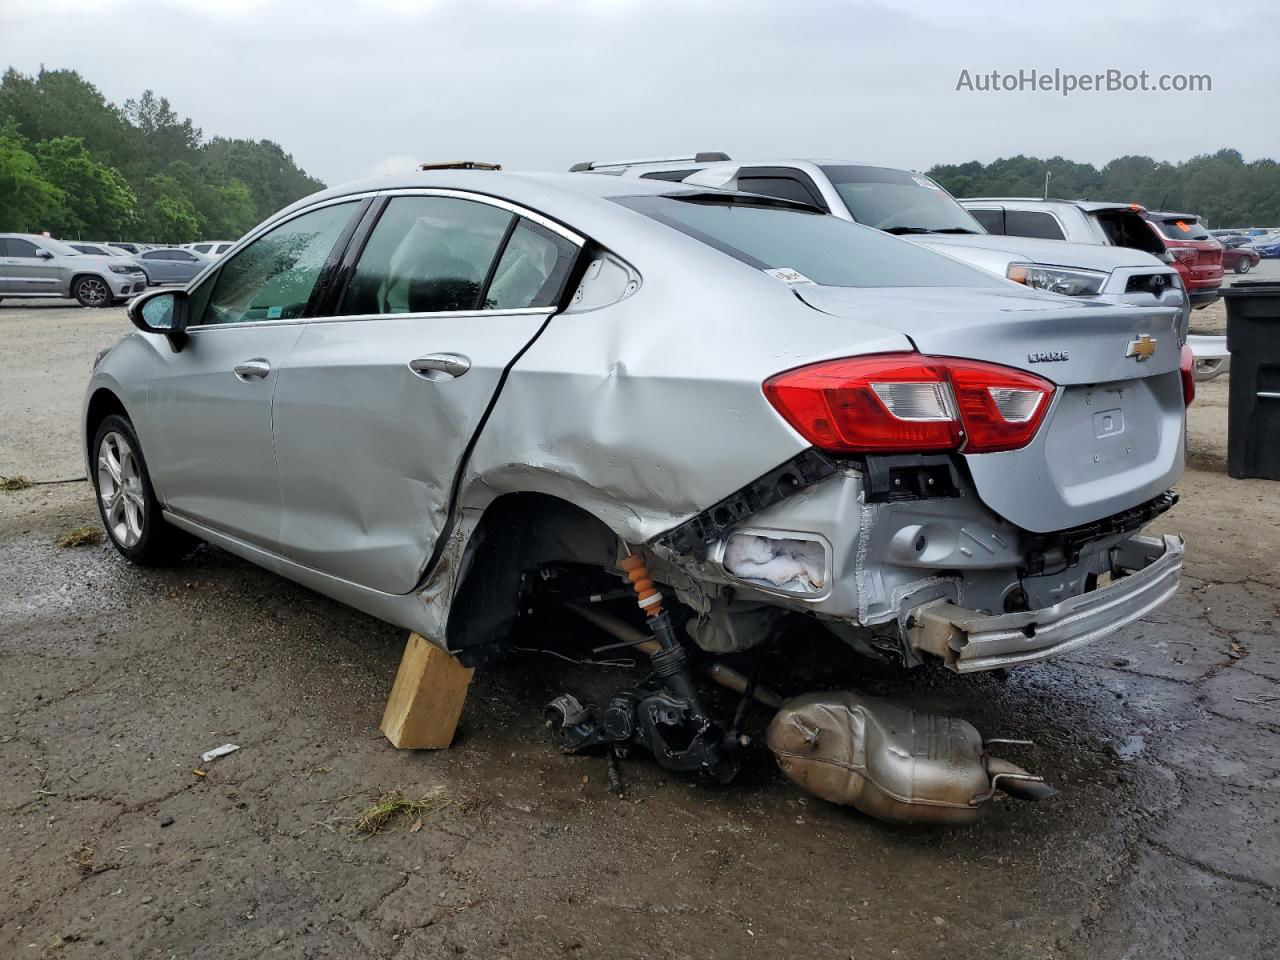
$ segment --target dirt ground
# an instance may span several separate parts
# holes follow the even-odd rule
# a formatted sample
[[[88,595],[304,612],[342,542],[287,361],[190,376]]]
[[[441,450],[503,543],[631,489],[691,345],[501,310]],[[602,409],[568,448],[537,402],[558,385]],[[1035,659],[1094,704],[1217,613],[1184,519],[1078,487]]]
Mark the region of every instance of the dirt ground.
[[[967,718],[988,736],[1032,738],[1038,745],[1009,757],[1047,775],[1062,792],[1045,803],[998,802],[981,824],[961,829],[891,827],[800,794],[755,747],[737,783],[720,789],[664,773],[638,755],[622,763],[625,800],[611,793],[601,757],[559,755],[542,732],[541,706],[564,689],[600,695],[637,677],[637,669],[569,664],[543,652],[521,652],[477,672],[454,748],[438,753],[396,752],[376,729],[405,640],[402,633],[207,546],[172,571],[133,570],[104,545],[58,547],[58,536],[98,520],[86,482],[46,484],[0,496],[0,958],[614,957],[1051,958],[1262,958],[1280,952],[1280,484],[1225,476],[1225,380],[1204,384],[1191,421],[1193,466],[1179,486],[1183,501],[1156,525],[1188,539],[1186,578],[1177,599],[1150,619],[1078,654],[998,676],[905,675],[860,661],[816,635],[788,638],[800,667],[787,671],[776,655],[765,677],[785,694],[822,687],[859,689]],[[77,416],[92,357],[126,328],[123,312],[8,301],[0,306],[0,474],[42,481],[81,477]],[[373,792],[389,789],[450,801],[444,809],[362,839],[352,825]],[[574,625],[549,623],[528,645],[573,642]],[[205,765],[199,754],[228,741],[241,750]],[[747,730],[758,737],[765,715],[756,712]]]

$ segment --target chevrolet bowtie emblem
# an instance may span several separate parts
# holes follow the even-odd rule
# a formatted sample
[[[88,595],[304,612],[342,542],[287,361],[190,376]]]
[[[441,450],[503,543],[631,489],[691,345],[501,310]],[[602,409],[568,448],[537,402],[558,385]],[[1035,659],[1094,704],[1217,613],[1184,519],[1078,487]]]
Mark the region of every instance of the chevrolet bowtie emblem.
[[[1128,343],[1126,357],[1133,357],[1140,362],[1147,360],[1153,355],[1156,349],[1157,341],[1148,335],[1144,334]]]

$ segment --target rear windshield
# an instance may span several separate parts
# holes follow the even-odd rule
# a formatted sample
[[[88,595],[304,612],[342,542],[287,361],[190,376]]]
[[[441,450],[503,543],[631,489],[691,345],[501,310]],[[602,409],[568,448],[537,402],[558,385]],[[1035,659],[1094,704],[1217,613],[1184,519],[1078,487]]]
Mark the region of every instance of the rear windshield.
[[[619,197],[615,201],[760,270],[789,269],[818,284],[845,287],[1004,287],[1008,283],[987,273],[928,250],[914,243],[826,214],[783,206],[748,202],[707,194]]]
[[[822,167],[856,222],[884,230],[972,233],[979,234],[985,232],[975,219],[948,193],[927,177],[898,169],[848,165]]]
[[[1197,219],[1191,218],[1172,218],[1157,221],[1158,227],[1165,237],[1172,240],[1210,240],[1215,239]]]

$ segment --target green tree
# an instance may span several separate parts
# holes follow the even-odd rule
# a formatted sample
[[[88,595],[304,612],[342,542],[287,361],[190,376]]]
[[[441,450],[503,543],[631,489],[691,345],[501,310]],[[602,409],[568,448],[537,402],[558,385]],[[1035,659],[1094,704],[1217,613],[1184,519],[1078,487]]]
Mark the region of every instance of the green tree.
[[[119,171],[94,159],[87,150],[82,138],[60,137],[37,144],[36,152],[42,174],[65,195],[65,200],[48,228],[62,236],[107,238],[121,236],[134,221],[137,199]]]
[[[15,232],[38,232],[49,228],[49,224],[63,206],[66,195],[44,177],[35,156],[26,150],[24,141],[17,133],[12,124],[0,124],[0,231]]]
[[[198,238],[201,222],[192,199],[176,178],[166,174],[150,177],[144,186],[143,199],[139,220],[140,235],[149,241],[171,244],[186,243]]]

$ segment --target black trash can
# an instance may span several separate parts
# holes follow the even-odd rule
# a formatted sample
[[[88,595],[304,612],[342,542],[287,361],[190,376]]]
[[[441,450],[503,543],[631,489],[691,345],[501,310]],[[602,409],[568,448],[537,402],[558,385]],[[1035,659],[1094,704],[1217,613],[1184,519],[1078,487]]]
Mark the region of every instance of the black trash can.
[[[1280,281],[1244,281],[1222,288],[1227,310],[1227,348],[1231,355],[1228,434],[1228,472],[1231,477],[1280,480]]]

